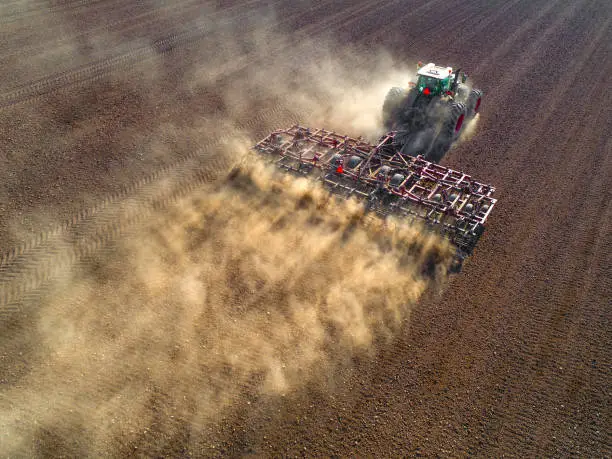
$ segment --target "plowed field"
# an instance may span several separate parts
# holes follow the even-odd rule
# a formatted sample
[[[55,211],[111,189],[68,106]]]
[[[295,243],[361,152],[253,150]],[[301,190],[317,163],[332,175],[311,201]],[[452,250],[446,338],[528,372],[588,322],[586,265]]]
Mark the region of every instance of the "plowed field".
[[[612,94],[612,4],[606,0],[221,1],[16,0],[0,5],[0,456],[345,456],[612,457],[611,402],[612,372]],[[478,246],[460,274],[441,279],[373,261],[367,233],[353,235],[352,252],[328,253],[320,239],[287,236],[300,219],[284,210],[293,193],[270,210],[264,184],[247,197],[265,213],[257,220],[235,190],[212,193],[211,182],[224,177],[238,152],[273,129],[299,123],[370,137],[379,134],[381,105],[388,88],[407,84],[419,60],[461,67],[485,94],[480,115],[441,162],[496,186],[498,201]],[[411,234],[417,262],[433,250],[443,259],[443,246]],[[293,301],[305,304],[296,317],[278,305]],[[360,311],[364,317],[336,315],[331,297],[346,311]],[[372,298],[381,298],[386,311],[370,310]],[[394,300],[400,294],[410,298],[408,308]],[[279,225],[260,233],[267,218]],[[346,225],[329,216],[329,229]],[[262,245],[267,258],[250,258]],[[340,291],[327,287],[337,277]],[[204,308],[201,297],[215,298]]]

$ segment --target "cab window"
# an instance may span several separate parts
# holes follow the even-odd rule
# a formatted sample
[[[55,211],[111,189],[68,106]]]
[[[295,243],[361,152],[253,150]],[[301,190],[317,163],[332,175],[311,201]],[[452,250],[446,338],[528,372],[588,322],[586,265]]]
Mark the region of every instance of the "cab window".
[[[423,75],[420,75],[417,84],[419,88],[423,88],[427,87],[428,88],[432,91],[437,91],[439,82],[439,80],[435,78]]]

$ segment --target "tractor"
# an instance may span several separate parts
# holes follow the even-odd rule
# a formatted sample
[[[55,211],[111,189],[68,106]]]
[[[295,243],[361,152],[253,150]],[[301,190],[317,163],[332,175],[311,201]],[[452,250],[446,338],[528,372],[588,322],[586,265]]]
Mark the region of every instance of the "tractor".
[[[450,67],[442,67],[431,63],[424,65],[419,62],[417,69],[417,83],[411,82],[406,90],[395,86],[388,92],[383,105],[383,123],[387,130],[396,132],[395,141],[403,154],[414,156],[420,155],[430,162],[438,163],[459,137],[467,122],[479,112],[483,91],[466,86],[467,75],[459,69],[455,71]]]

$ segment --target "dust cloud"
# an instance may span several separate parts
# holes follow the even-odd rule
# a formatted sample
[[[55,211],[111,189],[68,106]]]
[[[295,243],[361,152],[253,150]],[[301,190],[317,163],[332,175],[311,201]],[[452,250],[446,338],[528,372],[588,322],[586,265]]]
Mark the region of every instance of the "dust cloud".
[[[76,266],[70,276],[58,280],[29,307],[28,323],[15,322],[0,339],[3,385],[0,394],[0,456],[87,456],[160,455],[177,444],[196,452],[215,435],[209,429],[224,413],[246,409],[262,395],[280,397],[313,385],[324,391],[338,369],[350,367],[354,356],[374,356],[380,347],[390,343],[409,318],[412,307],[425,290],[443,283],[454,252],[447,243],[419,227],[367,217],[356,201],[337,202],[311,181],[278,176],[251,157],[221,183],[205,188],[154,216],[150,222]],[[0,191],[3,205],[17,202],[28,188],[27,199],[91,202],[106,192],[108,182],[133,179],[133,173],[163,167],[198,149],[212,137],[228,132],[251,139],[231,148],[240,152],[271,130],[299,120],[302,124],[375,139],[382,132],[380,113],[385,94],[391,86],[405,86],[416,68],[408,62],[398,63],[383,50],[368,51],[348,45],[339,52],[331,40],[292,37],[271,28],[277,19],[270,13],[216,26],[197,48],[141,63],[129,74],[108,76],[73,93],[49,95],[39,106],[13,109],[19,116],[3,118],[13,157],[5,158],[8,185]],[[101,33],[65,41],[90,60],[92,43],[112,43]],[[45,222],[56,218],[55,201],[32,213]],[[25,224],[13,222],[12,232],[23,233]],[[58,173],[46,190],[49,169]],[[115,38],[125,46],[128,30]],[[168,17],[170,29],[182,29]],[[77,164],[76,172],[64,164]],[[21,215],[22,207],[10,211]]]
[[[131,6],[97,2],[88,9],[51,2],[19,1],[6,6],[5,15],[16,40],[0,46],[0,58],[7,90],[53,73],[144,48],[157,49],[159,40],[169,36],[188,37],[171,52],[153,53],[89,82],[45,95],[33,104],[20,104],[3,109],[5,116],[0,117],[0,148],[7,153],[0,156],[0,209],[6,217],[0,221],[0,237],[9,246],[22,243],[53,225],[54,219],[69,220],[74,210],[68,206],[92,207],[101,195],[114,194],[124,184],[140,180],[153,170],[173,164],[182,157],[188,156],[212,139],[238,130],[257,140],[272,130],[298,122],[313,127],[323,127],[374,141],[382,134],[381,105],[389,86],[406,85],[415,67],[411,63],[395,61],[384,49],[367,49],[359,45],[348,44],[339,49],[332,37],[287,34],[273,8],[264,11],[252,7],[215,9],[212,2],[200,7],[186,0],[172,8],[169,2],[147,2]],[[126,23],[122,16],[125,9],[133,13],[134,24]],[[26,32],[34,20],[42,24],[33,35]],[[63,58],[55,55],[64,49]]]
[[[411,308],[425,290],[443,280],[454,253],[448,244],[417,227],[366,217],[360,203],[336,200],[314,182],[276,175],[264,165],[251,161],[235,169],[222,184],[188,198],[159,216],[135,236],[121,241],[116,251],[92,260],[69,281],[56,285],[45,298],[33,324],[37,338],[34,368],[0,397],[0,426],[3,454],[37,454],[36,446],[51,444],[66,454],[115,455],[161,447],[187,431],[191,442],[205,441],[205,427],[228,409],[244,408],[253,394],[287,394],[313,382],[324,387],[330,372],[348,366],[355,355],[372,356],[377,350],[375,344],[388,343],[409,317]]]
[[[462,131],[460,136],[458,140],[459,143],[466,142],[472,139],[476,134],[480,116],[478,112],[473,118],[469,120],[465,127]]]
[[[398,62],[384,49],[366,49],[356,44],[344,45],[340,51],[332,39],[320,39],[301,38],[298,43],[288,42],[287,36],[269,32],[263,42],[255,32],[251,38],[255,46],[247,61],[258,63],[240,72],[231,88],[224,93],[224,102],[236,119],[253,115],[250,102],[262,98],[274,100],[299,116],[302,123],[306,123],[313,127],[322,127],[355,136],[363,136],[374,142],[385,132],[382,121],[382,104],[389,89],[394,86],[407,87],[408,82],[415,79],[416,65],[408,61]],[[226,65],[215,66],[195,69],[187,75],[187,87],[214,83],[219,77],[219,69]],[[236,68],[236,60],[219,57],[224,63],[229,62],[232,68]],[[228,47],[227,43],[218,43],[221,49]]]

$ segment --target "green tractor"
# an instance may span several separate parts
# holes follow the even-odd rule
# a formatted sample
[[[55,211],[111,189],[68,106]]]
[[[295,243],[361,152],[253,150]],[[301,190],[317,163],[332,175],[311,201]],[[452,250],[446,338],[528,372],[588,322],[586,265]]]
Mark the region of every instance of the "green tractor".
[[[467,79],[466,74],[455,71],[450,67],[443,67],[430,63],[426,65],[419,63],[417,69],[418,78],[416,83],[410,83],[407,89],[396,87],[392,88],[387,95],[383,107],[383,122],[387,130],[397,132],[395,138],[402,152],[414,156],[420,155],[432,162],[439,162],[452,145],[459,137],[466,123],[479,112],[483,91],[468,88],[465,84]]]

